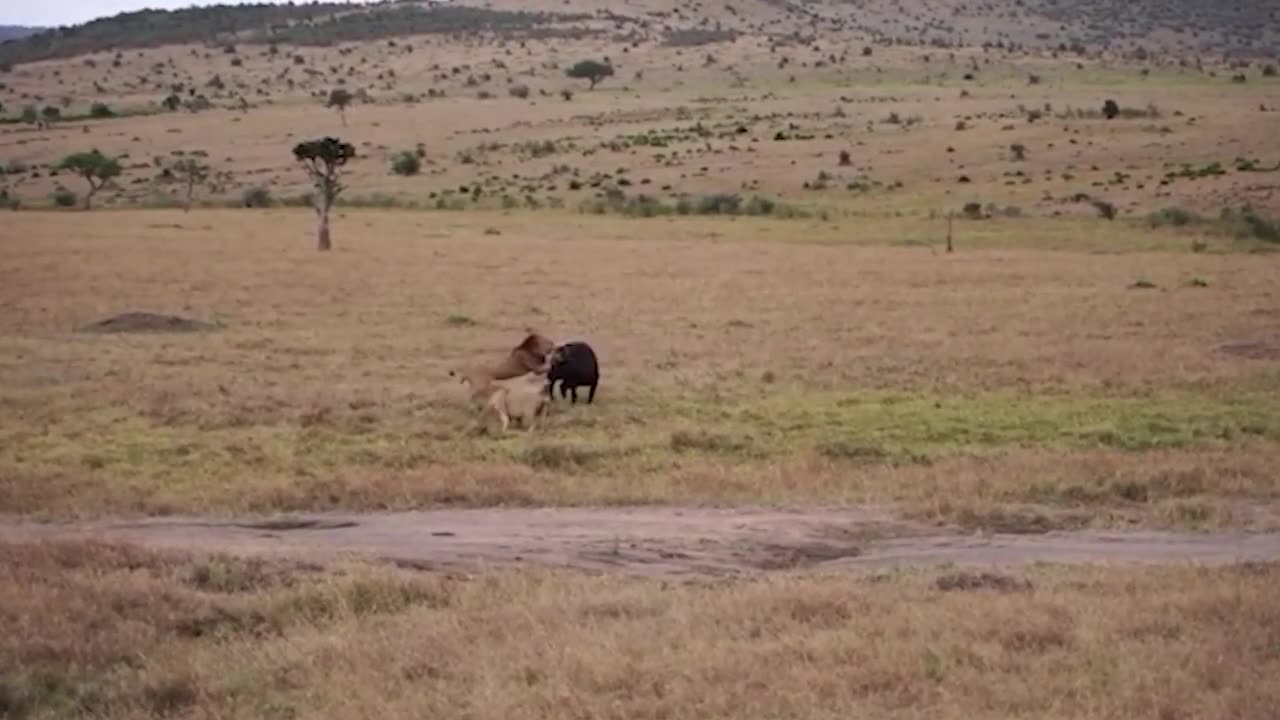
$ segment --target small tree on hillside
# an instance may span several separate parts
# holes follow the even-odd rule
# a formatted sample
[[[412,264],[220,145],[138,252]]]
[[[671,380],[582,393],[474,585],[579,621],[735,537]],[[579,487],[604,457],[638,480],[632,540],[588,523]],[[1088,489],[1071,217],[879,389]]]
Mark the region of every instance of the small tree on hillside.
[[[170,167],[170,171],[174,178],[186,185],[186,191],[184,205],[184,212],[189,212],[195,187],[208,181],[210,172],[209,166],[195,158],[186,158],[178,161]]]
[[[329,95],[326,104],[327,107],[336,109],[340,116],[344,127],[346,127],[347,123],[345,115],[345,109],[354,101],[354,96],[348,90],[341,88],[335,88]]]
[[[292,149],[296,159],[303,165],[315,188],[312,201],[318,220],[318,249],[324,252],[331,249],[329,222],[329,212],[337,196],[343,188],[339,178],[342,166],[355,157],[355,147],[334,137],[326,137],[321,139],[300,143]]]
[[[1117,117],[1120,113],[1120,109],[1117,103],[1112,98],[1105,101],[1102,112],[1105,118],[1109,120]]]
[[[614,69],[610,64],[590,59],[581,61],[575,64],[566,71],[566,76],[577,79],[587,79],[589,83],[589,89],[593,89],[599,81],[614,74]]]
[[[76,153],[65,157],[58,165],[58,169],[74,172],[84,178],[89,183],[89,191],[85,198],[84,209],[91,209],[92,197],[113,178],[121,174],[123,168],[117,160],[104,155],[99,150],[95,149],[89,152]]]

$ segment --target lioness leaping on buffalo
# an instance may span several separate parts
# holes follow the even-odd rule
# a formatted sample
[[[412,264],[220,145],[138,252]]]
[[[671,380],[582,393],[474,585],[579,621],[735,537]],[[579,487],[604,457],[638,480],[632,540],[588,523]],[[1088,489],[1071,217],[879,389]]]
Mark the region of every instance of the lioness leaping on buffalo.
[[[550,355],[556,346],[552,340],[535,332],[530,332],[523,341],[509,352],[504,359],[489,369],[490,377],[495,380],[503,380],[520,376],[529,373],[545,375],[550,367]]]

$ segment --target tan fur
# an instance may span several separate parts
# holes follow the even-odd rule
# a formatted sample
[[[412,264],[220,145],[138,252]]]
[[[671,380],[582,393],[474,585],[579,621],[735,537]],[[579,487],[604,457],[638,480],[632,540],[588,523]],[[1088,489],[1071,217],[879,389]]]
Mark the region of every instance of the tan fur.
[[[539,378],[524,377],[503,381],[492,379],[488,368],[475,367],[461,373],[461,382],[470,386],[470,399],[481,412],[480,427],[484,427],[486,416],[492,414],[500,423],[502,432],[506,433],[512,421],[516,421],[530,432],[536,427],[537,420],[545,411],[548,401],[543,381]],[[459,373],[451,372],[453,376]]]
[[[518,345],[512,349],[504,359],[490,368],[489,373],[494,380],[503,380],[517,377],[530,373],[545,375],[550,367],[550,355],[556,344],[548,338],[537,333],[531,333]]]

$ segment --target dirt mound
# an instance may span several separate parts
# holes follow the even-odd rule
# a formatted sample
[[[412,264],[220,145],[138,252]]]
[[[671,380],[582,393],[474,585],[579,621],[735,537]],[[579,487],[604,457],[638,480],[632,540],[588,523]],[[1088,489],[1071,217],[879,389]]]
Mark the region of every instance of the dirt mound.
[[[216,328],[214,324],[177,316],[145,312],[128,312],[97,321],[81,328],[81,332],[102,333],[172,332],[197,332]]]
[[[1244,358],[1263,360],[1280,360],[1280,338],[1234,341],[1220,344],[1214,348],[1215,351]]]

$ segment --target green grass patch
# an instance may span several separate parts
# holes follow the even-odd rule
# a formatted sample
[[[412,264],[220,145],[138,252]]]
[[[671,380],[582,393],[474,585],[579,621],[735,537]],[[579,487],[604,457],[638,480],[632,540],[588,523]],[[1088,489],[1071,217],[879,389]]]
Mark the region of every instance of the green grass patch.
[[[193,419],[166,423],[111,411],[75,417],[42,433],[7,433],[0,456],[0,472],[7,480],[0,496],[10,506],[31,511],[47,500],[44,482],[55,479],[69,496],[58,502],[74,504],[76,493],[93,493],[118,508],[150,512],[235,507],[246,492],[271,498],[274,487],[304,488],[311,496],[280,501],[287,506],[338,506],[351,501],[350,493],[325,494],[324,483],[334,478],[401,476],[432,469],[503,467],[567,477],[617,476],[624,479],[671,472],[698,460],[746,466],[811,456],[850,465],[927,463],[951,456],[993,455],[1016,448],[1144,450],[1233,447],[1280,440],[1280,417],[1271,387],[1256,387],[1213,392],[1179,388],[1126,397],[1002,392],[963,394],[884,392],[791,393],[762,385],[725,392],[637,388],[589,408],[558,403],[551,417],[530,434],[518,429],[504,436],[469,433],[472,416],[459,404],[420,419],[390,411],[385,417],[319,413],[264,425],[206,426]],[[1179,488],[1128,488],[1121,482],[1081,488],[1040,488],[1031,495],[1098,494],[1119,502],[1185,495]],[[383,487],[358,501],[375,506],[396,503]],[[1097,505],[1099,497],[1055,498]]]

